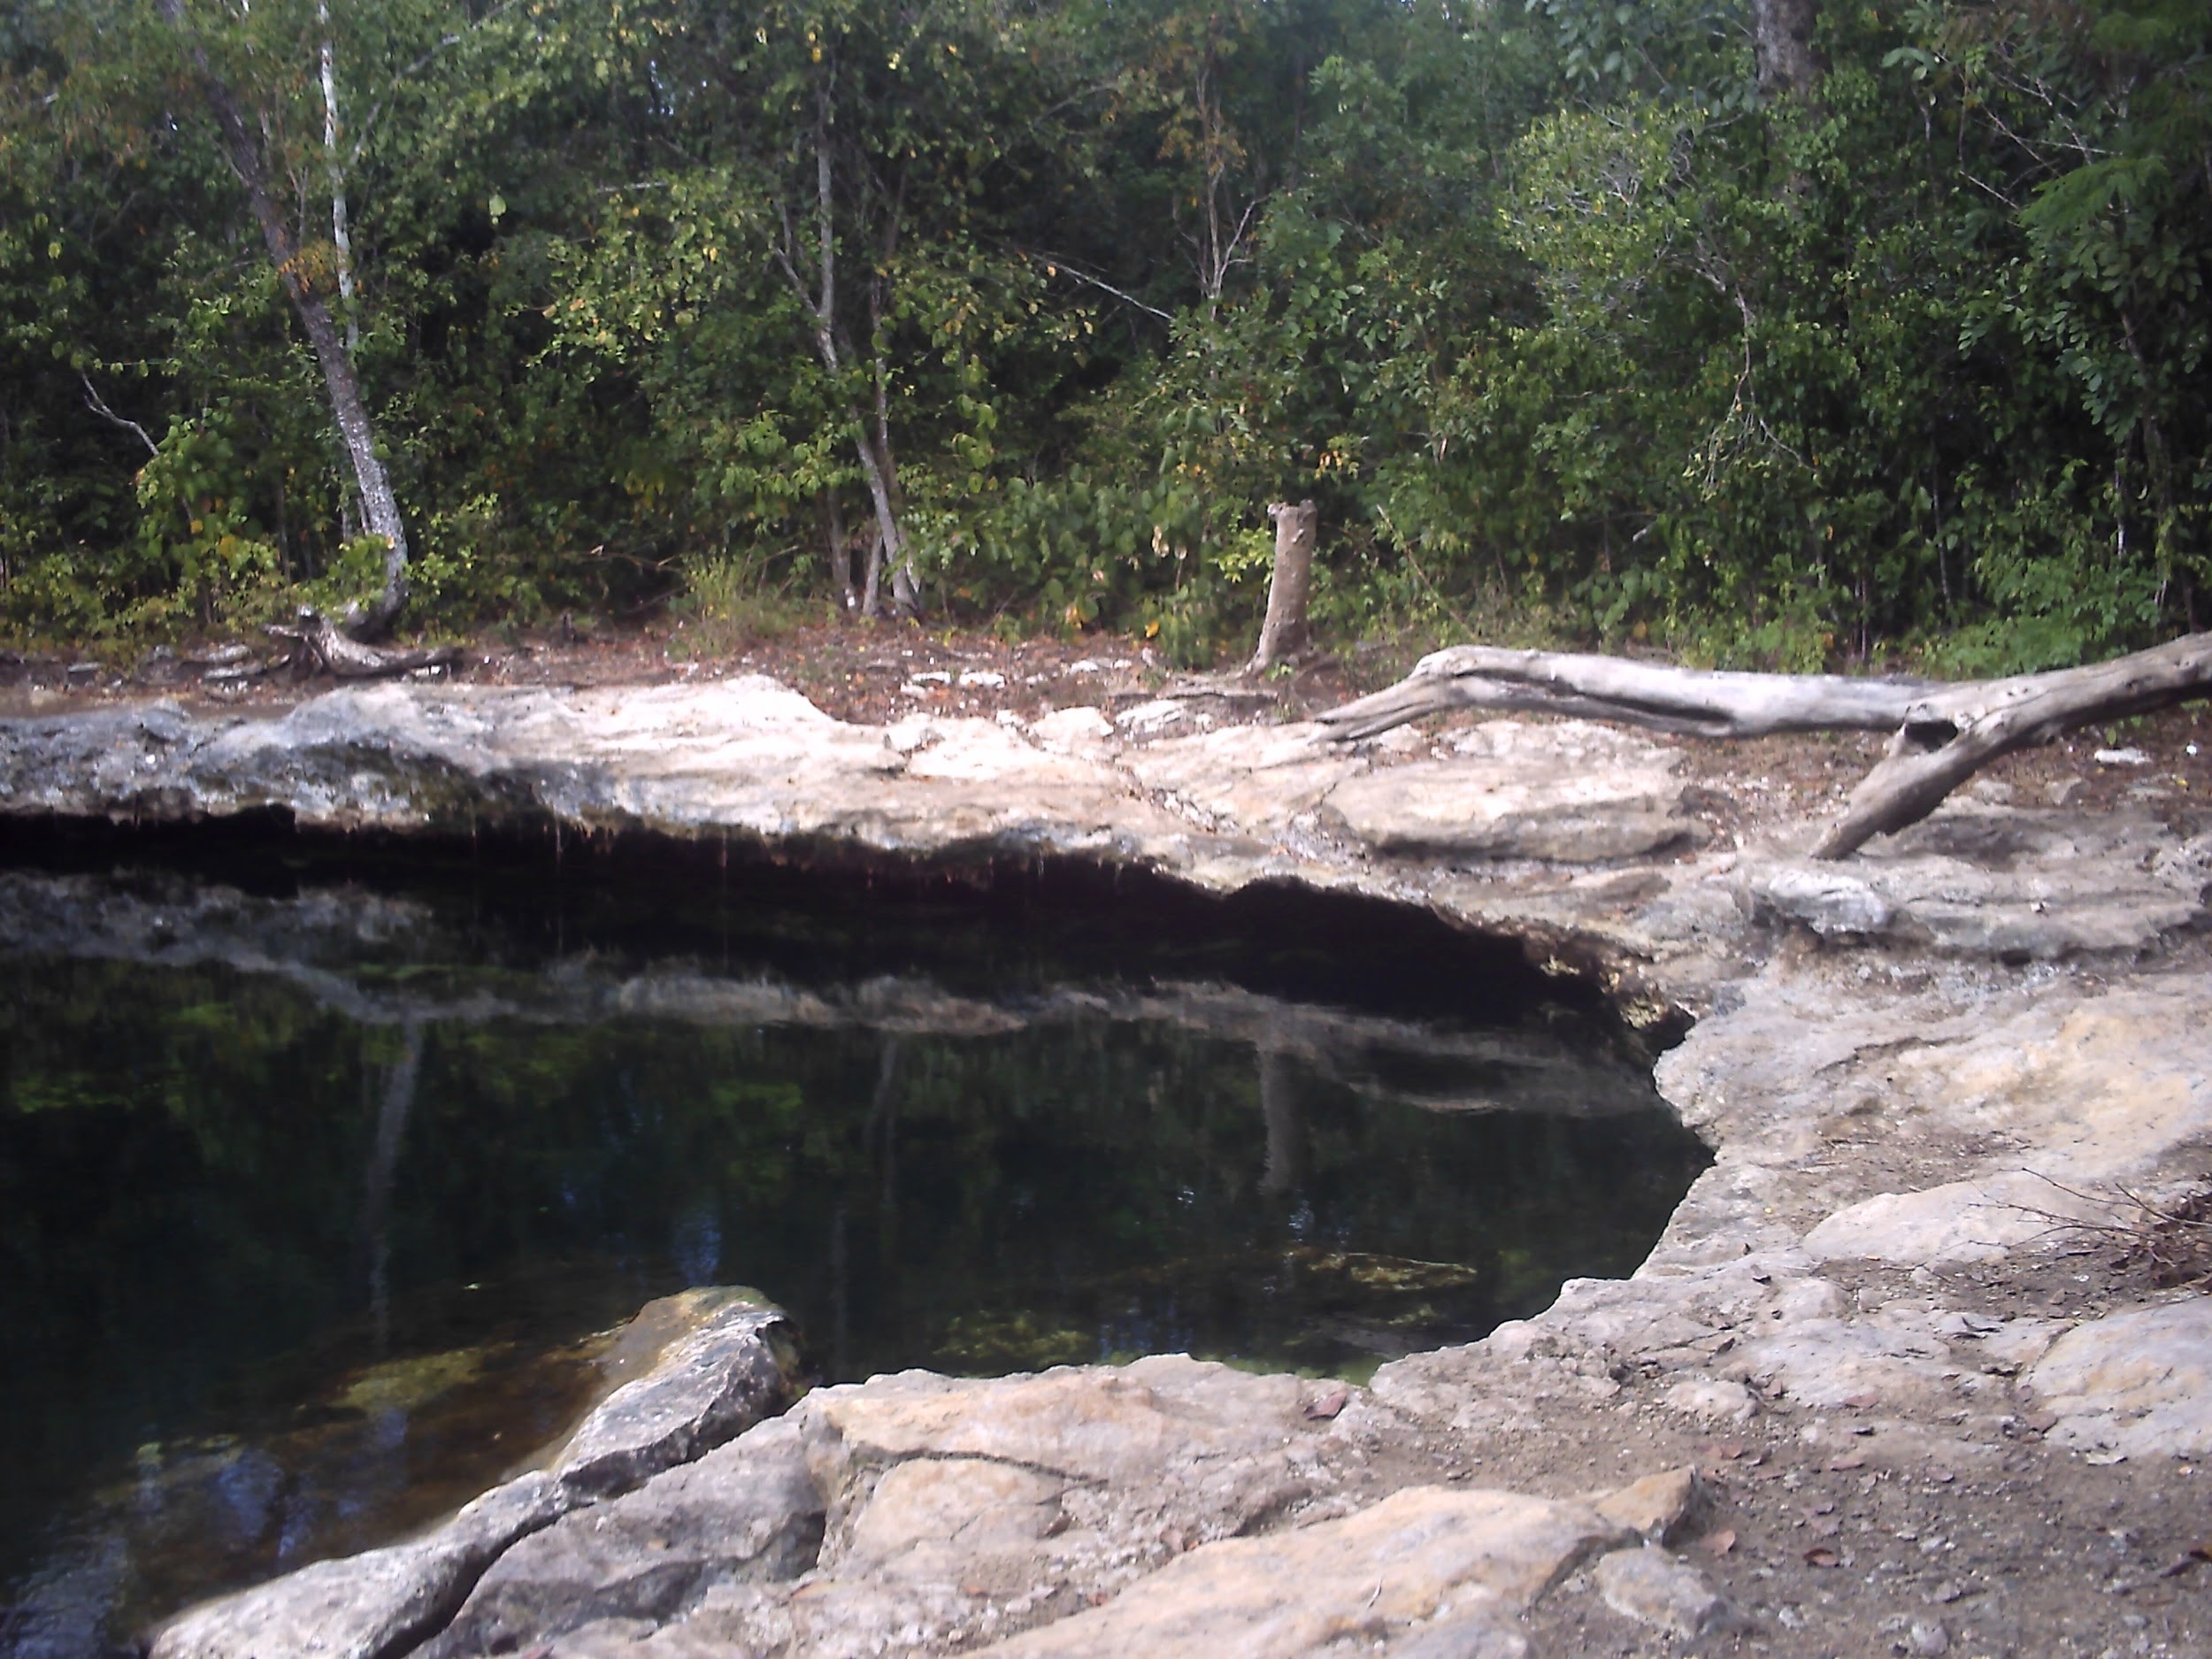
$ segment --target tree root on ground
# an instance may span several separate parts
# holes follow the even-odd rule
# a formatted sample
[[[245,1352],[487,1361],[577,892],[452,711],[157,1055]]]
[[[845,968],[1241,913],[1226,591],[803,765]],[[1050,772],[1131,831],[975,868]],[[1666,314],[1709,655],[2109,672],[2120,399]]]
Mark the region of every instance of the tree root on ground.
[[[458,647],[445,646],[426,649],[394,649],[371,645],[348,636],[318,611],[303,607],[297,614],[296,626],[268,625],[268,634],[288,644],[288,657],[276,666],[289,666],[295,677],[303,679],[320,672],[342,679],[378,678],[403,674],[426,667],[449,666],[460,661],[462,654]]]

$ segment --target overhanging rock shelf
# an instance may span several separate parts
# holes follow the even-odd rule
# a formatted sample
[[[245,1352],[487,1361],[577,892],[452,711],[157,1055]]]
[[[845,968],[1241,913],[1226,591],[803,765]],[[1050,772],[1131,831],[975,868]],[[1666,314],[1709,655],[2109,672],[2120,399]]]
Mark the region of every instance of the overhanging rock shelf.
[[[1965,801],[1842,868],[1806,859],[1809,825],[1774,824],[1740,847],[1717,844],[1694,815],[1671,747],[1590,724],[1487,720],[1432,738],[1407,730],[1348,750],[1309,726],[1228,726],[1187,736],[1130,737],[1094,708],[1066,708],[1028,722],[918,717],[881,727],[837,722],[775,681],[749,677],[704,685],[567,692],[389,685],[338,689],[276,717],[191,712],[169,701],[0,722],[0,811],[167,824],[277,810],[305,827],[455,835],[508,823],[716,839],[781,855],[971,863],[1056,857],[1148,870],[1213,893],[1286,880],[1422,906],[1456,924],[1524,938],[1537,956],[1600,972],[1628,992],[1631,1014],[1668,997],[1695,1012],[1763,950],[1753,930],[1777,918],[1841,934],[2034,958],[2139,948],[2191,923],[2212,855],[2149,818],[2002,810]]]

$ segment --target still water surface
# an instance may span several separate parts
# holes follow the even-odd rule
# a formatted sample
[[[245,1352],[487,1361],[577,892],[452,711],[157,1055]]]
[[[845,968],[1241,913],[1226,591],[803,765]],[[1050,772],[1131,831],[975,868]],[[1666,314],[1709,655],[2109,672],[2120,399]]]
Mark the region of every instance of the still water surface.
[[[382,1540],[470,1495],[557,1432],[595,1383],[603,1333],[650,1298],[691,1284],[750,1283],[794,1313],[815,1376],[834,1381],[915,1364],[979,1374],[1180,1350],[1252,1365],[1345,1373],[1540,1309],[1567,1275],[1625,1272],[1647,1250],[1705,1156],[1650,1091],[1647,1058],[1598,1013],[1551,1002],[1500,957],[1365,912],[1295,904],[1157,922],[1109,901],[1025,911],[757,873],[717,881],[338,872],[296,856],[215,870],[86,868],[0,871],[0,1654],[81,1656],[114,1651],[144,1622],[212,1589]]]

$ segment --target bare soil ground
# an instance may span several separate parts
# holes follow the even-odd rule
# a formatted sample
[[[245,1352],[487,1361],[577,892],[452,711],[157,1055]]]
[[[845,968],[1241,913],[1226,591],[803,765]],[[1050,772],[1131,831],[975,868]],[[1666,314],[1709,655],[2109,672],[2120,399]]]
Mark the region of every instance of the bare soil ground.
[[[2027,1411],[2002,1416],[1997,1443],[1946,1440],[1940,1424],[1901,1424],[1876,1401],[1833,1413],[1774,1398],[1743,1426],[1716,1433],[1658,1404],[1663,1381],[1631,1373],[1610,1399],[1548,1406],[1541,1428],[1475,1445],[1440,1441],[1398,1448],[1368,1471],[1375,1488],[1440,1479],[1563,1495],[1606,1489],[1656,1469],[1695,1463],[1714,1495],[1682,1552],[1726,1594],[1741,1617],[1732,1627],[1686,1642],[1615,1614],[1581,1581],[1545,1601],[1532,1623],[1537,1652],[1553,1656],[1755,1654],[1786,1659],[1949,1653],[1973,1659],[2116,1659],[2127,1655],[2212,1655],[2212,1468],[2185,1462],[2093,1463],[2043,1440],[2044,1422]],[[1139,641],[1100,636],[1008,643],[986,634],[891,625],[817,626],[718,653],[699,654],[680,631],[554,632],[530,640],[476,641],[450,677],[462,683],[512,687],[654,685],[754,673],[773,675],[841,719],[881,723],[919,712],[986,718],[1082,704],[1118,710],[1197,687]],[[1908,1296],[1988,1317],[2095,1317],[2175,1286],[2201,1287],[2212,1261],[2201,1228],[2131,1239],[2085,1235],[1993,1267],[1901,1273],[1871,1267],[1830,1272],[1863,1310]],[[2212,795],[2212,714],[2200,708],[2172,711],[2000,761],[1970,786],[1986,798],[2098,810],[2144,807],[2181,829]],[[0,657],[0,713],[48,712],[158,694],[205,708],[274,710],[330,687],[257,671],[265,657],[209,648],[159,653],[127,664]],[[1878,757],[1880,739],[1849,735],[1682,746],[1695,811],[1719,837],[1833,807]],[[1296,719],[1389,682],[1411,664],[1411,650],[1319,660],[1293,674],[1193,701],[1203,724]],[[2164,957],[2212,967],[2208,941],[2181,940]]]
[[[1770,1655],[1784,1659],[1949,1653],[1965,1659],[2091,1659],[2212,1654],[2212,1469],[2188,1463],[2098,1464],[2043,1441],[2047,1421],[2030,1413],[2005,1417],[1997,1443],[1966,1435],[1947,1445],[1941,1425],[1902,1423],[1877,1399],[1839,1412],[1810,1410],[1786,1398],[1768,1400],[1747,1425],[1702,1433],[1656,1402],[1665,1382],[1631,1374],[1610,1402],[1547,1411],[1543,1429],[1461,1462],[1470,1481],[1567,1495],[1661,1467],[1694,1464],[1713,1494],[1679,1550],[1727,1596],[1739,1617],[1732,1626],[1685,1643],[1613,1612],[1586,1585],[1572,1583],[1540,1604],[1532,1622],[1536,1651],[1546,1655]],[[1911,1274],[1875,1267],[1829,1271],[1863,1309],[1909,1297],[1989,1317],[2089,1317],[2132,1305],[2151,1286],[2128,1252],[2085,1240],[2080,1249],[2031,1264]]]

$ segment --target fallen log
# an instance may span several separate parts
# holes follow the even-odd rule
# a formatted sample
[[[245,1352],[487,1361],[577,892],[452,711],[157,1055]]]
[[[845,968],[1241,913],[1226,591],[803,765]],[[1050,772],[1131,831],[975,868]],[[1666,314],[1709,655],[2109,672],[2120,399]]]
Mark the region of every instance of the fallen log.
[[[1846,857],[1876,834],[1893,833],[1921,820],[1978,770],[2005,753],[2048,742],[2076,728],[2212,696],[2212,634],[2197,634],[2105,664],[1978,682],[1710,672],[1665,667],[1614,657],[1463,646],[1432,653],[1402,682],[1318,716],[1331,741],[1355,741],[1430,714],[1459,709],[1551,713],[1710,738],[1740,738],[1825,730],[1890,731],[1888,753],[1854,791],[1841,817],[1823,834],[1812,856],[1831,860]]]
[[[461,660],[458,647],[447,646],[426,649],[394,649],[371,645],[346,634],[314,609],[303,607],[296,613],[296,626],[267,625],[266,633],[289,645],[288,664],[297,678],[320,671],[339,678],[375,678],[408,672],[425,667],[450,665]]]
[[[1923,819],[1982,765],[2016,749],[2046,744],[2071,730],[2212,696],[2212,634],[2196,634],[2146,651],[2078,669],[1954,686],[1913,703],[1894,733],[1884,759],[1857,785],[1841,816],[1812,849],[1816,858],[1846,857],[1876,834],[1892,833]]]

